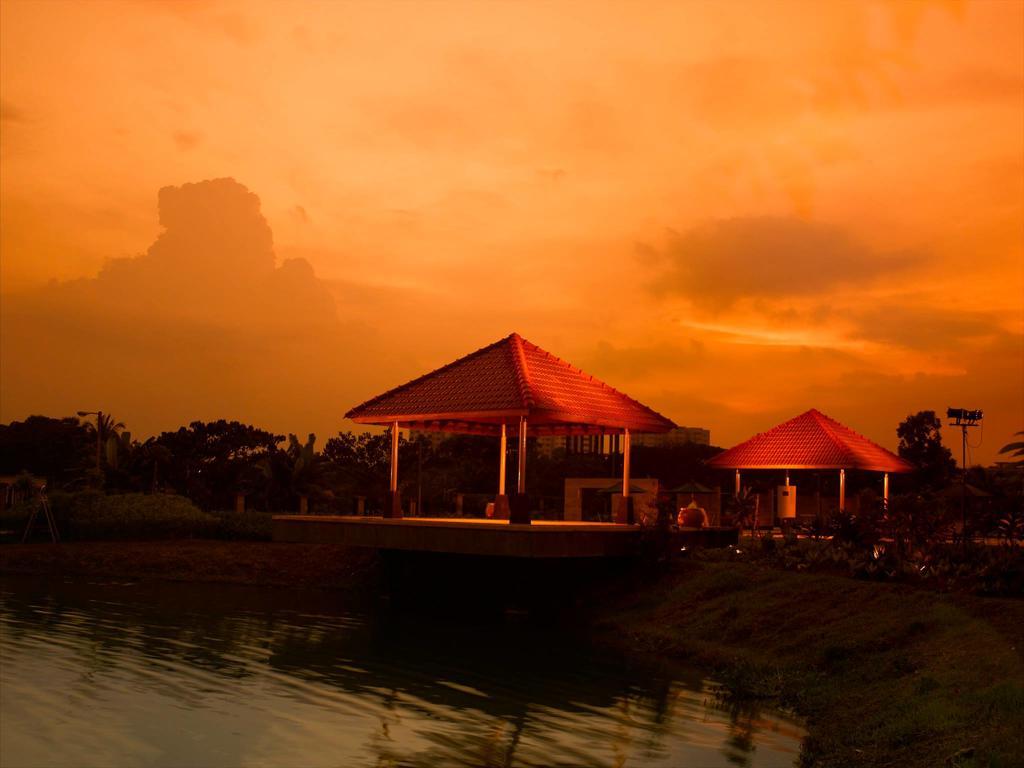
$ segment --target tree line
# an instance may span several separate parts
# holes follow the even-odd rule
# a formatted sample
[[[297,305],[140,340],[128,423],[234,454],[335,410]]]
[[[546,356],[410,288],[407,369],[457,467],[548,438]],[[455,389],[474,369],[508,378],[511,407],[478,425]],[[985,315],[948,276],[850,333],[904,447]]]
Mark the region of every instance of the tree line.
[[[247,508],[265,511],[308,511],[347,514],[356,510],[358,498],[367,513],[382,509],[389,476],[390,433],[340,432],[319,447],[315,436],[284,435],[235,421],[197,421],[142,441],[133,440],[125,425],[109,414],[94,414],[80,418],[35,416],[0,426],[0,476],[25,472],[45,480],[50,488],[65,490],[101,489],[107,492],[174,493],[186,497],[205,511],[235,509],[237,496],[243,494]],[[400,489],[405,500],[417,500],[421,514],[449,514],[459,494],[481,507],[496,492],[499,442],[494,438],[451,434],[437,442],[422,435],[412,440],[399,438]],[[916,466],[915,474],[898,480],[897,492],[935,491],[945,487],[959,474],[950,449],[942,444],[940,419],[930,410],[908,416],[897,428],[900,455]],[[608,477],[610,486],[622,473],[620,454],[540,452],[531,440],[527,460],[527,482],[529,495],[548,499],[551,509],[560,508],[565,477]],[[688,444],[662,447],[637,446],[632,451],[632,476],[658,478],[663,489],[694,482],[714,487],[729,487],[730,479],[706,467],[706,460],[720,451],[717,446]],[[968,483],[1001,493],[1006,481],[977,466],[969,470]],[[510,447],[508,488],[514,487],[515,443]],[[849,492],[857,491],[858,478],[851,475]]]
[[[243,494],[248,508],[267,511],[353,512],[360,498],[366,512],[382,509],[389,478],[390,432],[339,432],[319,447],[313,433],[304,440],[235,421],[198,421],[141,441],[132,439],[124,424],[107,413],[95,418],[33,416],[0,426],[0,476],[26,472],[47,482],[49,488],[71,491],[97,488],[109,492],[175,493],[187,497],[201,509],[233,509],[239,494]],[[402,435],[399,442],[400,486],[404,499],[417,501],[425,514],[451,512],[458,494],[481,501],[496,491],[500,444],[493,438],[450,434],[437,443],[422,435],[412,441]],[[621,455],[540,453],[531,440],[527,462],[530,494],[561,499],[565,476],[608,476],[611,484],[621,472]],[[721,449],[712,446],[686,445],[669,448],[634,448],[633,475],[658,477],[664,483],[713,482],[713,475],[703,462]],[[511,446],[509,487],[514,487],[515,449]]]

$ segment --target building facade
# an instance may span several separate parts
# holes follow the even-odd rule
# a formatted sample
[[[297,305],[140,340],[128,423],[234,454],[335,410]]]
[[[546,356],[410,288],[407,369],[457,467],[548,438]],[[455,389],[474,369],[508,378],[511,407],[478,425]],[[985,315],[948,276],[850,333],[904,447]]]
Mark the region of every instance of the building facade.
[[[616,455],[622,453],[622,435],[576,435],[574,436],[543,436],[530,439],[535,441],[537,454],[547,457],[554,457],[560,454],[587,454]],[[666,433],[632,433],[631,438],[632,447],[672,447],[688,444],[710,445],[710,430],[697,427],[678,427]],[[437,449],[442,441],[451,436],[447,433],[434,431],[409,430],[409,440],[415,440],[421,437],[426,438],[432,449]]]

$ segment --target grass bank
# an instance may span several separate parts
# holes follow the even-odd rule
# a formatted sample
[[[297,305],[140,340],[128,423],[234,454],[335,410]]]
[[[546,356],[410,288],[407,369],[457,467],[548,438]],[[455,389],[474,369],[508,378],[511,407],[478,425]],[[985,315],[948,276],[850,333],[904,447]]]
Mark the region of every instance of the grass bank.
[[[61,539],[71,541],[211,539],[269,541],[271,537],[271,514],[266,512],[206,511],[198,509],[187,497],[173,494],[150,494],[134,493],[106,494],[92,489],[71,493],[56,491],[50,494],[50,504]],[[37,507],[34,503],[24,503],[0,513],[0,541],[20,541],[32,510]],[[48,536],[45,521],[37,515],[32,531],[32,540],[45,540]]]
[[[809,731],[802,759],[806,766],[1022,766],[1024,758],[1024,601],[929,592],[907,586],[865,582],[837,576],[793,573],[748,563],[682,561],[660,576],[624,587],[600,607],[598,624],[612,643],[626,644],[633,652],[684,659],[710,668],[736,698],[751,700],[762,699],[790,708],[807,718]]]
[[[375,553],[336,545],[286,544],[266,542],[181,540],[177,541],[103,542],[66,542],[56,545],[45,543],[0,545],[0,573],[31,575],[49,578],[77,577],[124,580],[164,580],[343,590],[377,595],[377,559]]]

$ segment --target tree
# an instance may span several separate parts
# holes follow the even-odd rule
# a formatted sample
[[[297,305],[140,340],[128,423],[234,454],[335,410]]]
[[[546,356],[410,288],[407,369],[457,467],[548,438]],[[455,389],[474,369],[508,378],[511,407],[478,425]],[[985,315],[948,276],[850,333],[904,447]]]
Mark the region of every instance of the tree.
[[[218,420],[208,423],[197,421],[174,432],[163,432],[155,441],[170,452],[172,459],[166,466],[165,480],[178,492],[188,495],[199,507],[228,509],[232,507],[234,495],[241,487],[246,476],[251,475],[253,466],[276,452],[276,446],[284,437],[235,421]],[[268,484],[268,506],[279,501],[271,496],[275,484]]]
[[[311,495],[317,498],[330,498],[333,494],[329,487],[331,465],[323,456],[315,451],[316,435],[310,432],[306,444],[301,444],[295,434],[289,434],[289,442],[286,452],[291,462],[291,474],[290,483],[292,492],[299,497],[299,514],[306,514],[308,510],[308,499]]]
[[[916,468],[915,477],[919,485],[937,488],[945,486],[955,471],[956,463],[950,449],[942,444],[941,431],[941,421],[931,409],[910,415],[899,424],[897,431],[899,441],[898,454]]]
[[[81,479],[85,471],[94,461],[94,432],[92,439],[88,430],[74,417],[58,419],[41,416],[30,416],[23,421],[0,426],[0,474],[13,475],[25,471],[46,478],[51,487],[73,484]]]
[[[359,496],[367,496],[371,509],[382,509],[388,485],[390,454],[390,430],[379,434],[365,432],[359,435],[349,432],[343,432],[327,440],[321,456],[330,464],[334,487],[349,499]],[[400,454],[408,442],[400,438]]]
[[[1010,454],[1010,458],[1006,460],[1008,464],[1020,464],[1024,463],[1024,441],[1013,441],[1004,446],[1000,449],[999,454]],[[1024,430],[1014,434],[1015,437],[1024,436]]]
[[[116,420],[111,414],[102,413],[98,415],[95,421],[83,419],[82,424],[92,437],[92,440],[96,440],[100,446],[104,446],[107,452],[116,451],[116,446],[112,449],[107,447],[112,439],[117,441],[126,427],[124,423]],[[99,438],[95,435],[99,430]],[[101,453],[101,459],[105,457]]]

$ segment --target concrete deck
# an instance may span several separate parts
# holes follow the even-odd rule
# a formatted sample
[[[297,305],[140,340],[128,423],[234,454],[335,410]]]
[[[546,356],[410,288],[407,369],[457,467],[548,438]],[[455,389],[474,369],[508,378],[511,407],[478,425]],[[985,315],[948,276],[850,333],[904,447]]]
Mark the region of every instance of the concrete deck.
[[[537,558],[623,557],[637,554],[640,538],[640,527],[628,525],[563,521],[536,521],[527,525],[510,524],[502,520],[479,519],[415,518],[387,519],[379,517],[301,515],[274,515],[272,523],[273,540],[284,542],[333,543],[386,550],[398,550],[493,556]]]

